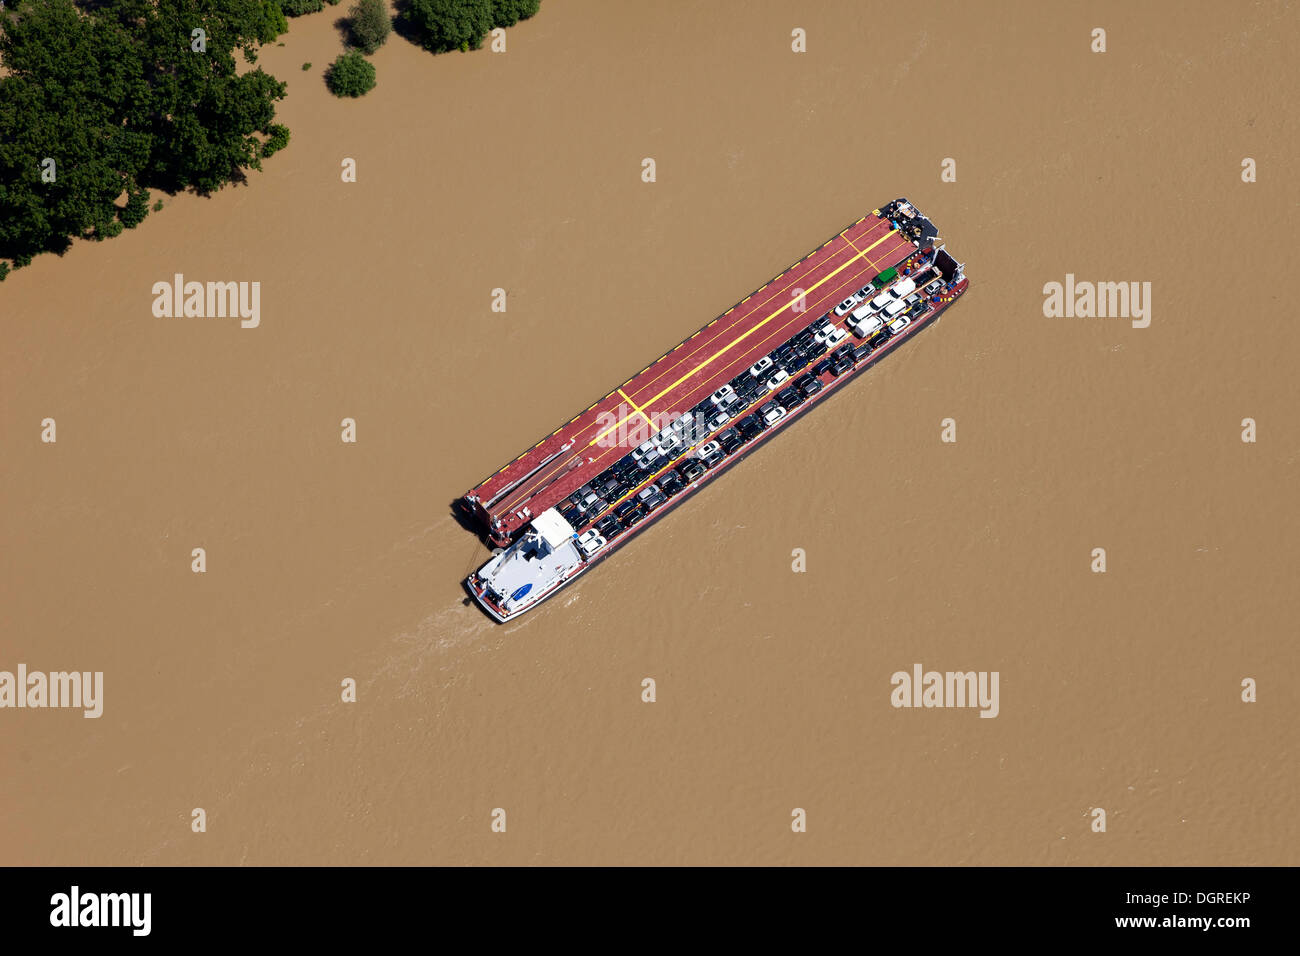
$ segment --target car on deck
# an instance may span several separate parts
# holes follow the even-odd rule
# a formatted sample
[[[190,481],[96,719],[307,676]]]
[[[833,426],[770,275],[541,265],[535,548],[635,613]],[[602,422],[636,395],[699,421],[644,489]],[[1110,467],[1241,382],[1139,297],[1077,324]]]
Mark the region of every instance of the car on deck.
[[[732,454],[744,444],[744,440],[740,435],[737,429],[733,427],[725,429],[716,436],[715,441],[720,445],[727,454]]]
[[[707,468],[696,458],[689,458],[680,465],[676,469],[684,483],[689,485],[695,482],[707,472]]]
[[[607,540],[604,536],[600,535],[597,530],[592,529],[583,533],[578,540],[578,545],[584,557],[590,558],[606,546]]]
[[[804,398],[798,390],[792,387],[789,387],[779,392],[775,395],[775,400],[783,407],[791,411],[803,404]]]
[[[831,359],[832,364],[830,370],[837,378],[854,367],[853,346],[846,346],[832,354]]]
[[[758,412],[763,427],[768,428],[772,427],[781,421],[787,415],[787,410],[778,404],[774,402],[769,401],[759,408]]]
[[[805,399],[809,398],[823,390],[824,386],[819,378],[809,374],[801,377],[795,381],[794,386]]]
[[[702,462],[707,467],[712,468],[722,461],[725,457],[725,453],[717,441],[709,441],[699,447],[696,453],[698,460]]]
[[[679,474],[674,470],[670,470],[660,477],[656,482],[661,491],[669,497],[674,496],[684,488],[685,484]]]
[[[667,500],[666,494],[656,484],[652,484],[639,491],[636,501],[648,512],[653,511],[664,504]]]
[[[756,412],[740,420],[736,426],[736,430],[745,442],[751,441],[763,432],[763,427]]]
[[[835,315],[841,317],[850,311],[863,300],[858,292],[854,294],[842,301],[834,310]]]

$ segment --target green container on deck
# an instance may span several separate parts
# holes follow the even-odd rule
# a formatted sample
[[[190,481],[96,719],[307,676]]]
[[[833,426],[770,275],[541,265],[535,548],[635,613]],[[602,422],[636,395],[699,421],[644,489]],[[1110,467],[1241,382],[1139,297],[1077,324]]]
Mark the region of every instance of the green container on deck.
[[[879,290],[890,282],[897,278],[898,273],[896,268],[890,267],[881,273],[872,281],[872,285]]]

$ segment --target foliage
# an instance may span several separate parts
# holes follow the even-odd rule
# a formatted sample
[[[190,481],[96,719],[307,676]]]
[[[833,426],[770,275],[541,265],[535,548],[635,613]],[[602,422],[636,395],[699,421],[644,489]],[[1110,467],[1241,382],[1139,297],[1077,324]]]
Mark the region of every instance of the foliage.
[[[267,129],[268,137],[261,150],[261,154],[263,158],[269,157],[289,144],[290,132],[288,128],[281,124],[273,124]]]
[[[349,10],[349,30],[352,42],[366,54],[374,54],[387,39],[392,27],[391,21],[385,0],[358,0]]]
[[[283,12],[289,16],[295,17],[323,10],[323,0],[278,0]]]
[[[401,24],[417,43],[434,52],[441,52],[457,49],[464,51],[479,48],[488,32],[497,27],[508,27],[537,13],[542,0],[409,0],[400,17]]]
[[[331,91],[337,96],[359,97],[370,90],[375,86],[375,67],[360,52],[352,51],[338,56],[328,71],[327,83]]]
[[[541,0],[493,0],[494,26],[501,27],[513,26],[520,20],[529,18],[538,12]]]
[[[24,266],[36,252],[65,250],[72,237],[107,239],[148,215],[148,189],[212,191],[260,166],[257,132],[269,130],[285,86],[258,68],[238,72],[235,52],[253,64],[259,44],[275,37],[277,4],[271,0],[83,0],[29,0],[0,27],[0,130],[0,258]],[[192,50],[191,31],[201,28],[207,36],[204,50]],[[126,207],[116,204],[125,191]]]
[[[483,38],[493,27],[493,0],[410,0],[403,17],[415,40],[427,49],[436,52],[480,47]]]
[[[119,214],[119,220],[125,228],[135,228],[149,213],[149,194],[148,189],[130,190],[125,208]]]

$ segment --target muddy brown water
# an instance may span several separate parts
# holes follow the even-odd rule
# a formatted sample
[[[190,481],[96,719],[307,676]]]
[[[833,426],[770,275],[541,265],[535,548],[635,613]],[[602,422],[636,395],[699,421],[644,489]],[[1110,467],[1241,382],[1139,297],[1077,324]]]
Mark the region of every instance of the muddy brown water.
[[[124,237],[38,260],[0,285],[4,348],[0,438],[0,669],[104,671],[104,716],[52,710],[0,710],[0,862],[32,864],[518,863],[1207,864],[1296,863],[1296,792],[1297,345],[1288,276],[1294,217],[1294,19],[1284,4],[1255,3],[1226,18],[1215,4],[917,5],[881,21],[858,4],[596,4],[547,0],[540,16],[508,31],[508,52],[431,57],[394,36],[375,57],[379,86],[357,102],[332,99],[320,75],[340,47],[331,12],[298,20],[261,62],[290,86],[279,113],[293,141],[245,186],[176,199]],[[942,321],[539,610],[503,627],[465,603],[460,579],[489,553],[448,514],[451,500],[865,211],[905,194],[933,218],[972,277],[972,290]],[[244,331],[232,319],[154,318],[150,286],[180,272],[190,279],[261,281],[261,327]],[[890,707],[891,673],[924,668],[1000,672],[1000,714]],[[1069,273],[1091,281],[1151,281],[1152,320],[1044,318],[1042,286]],[[1240,182],[1242,157],[1258,161],[1258,183]],[[1089,52],[1092,28],[1107,29],[1107,53]],[[488,309],[495,287],[509,291],[506,315]],[[38,440],[44,417],[57,420],[57,444]],[[357,420],[357,444],[340,442],[342,418]],[[1258,680],[1258,703],[1240,701],[1242,679]],[[793,28],[807,30],[808,53],[790,52]],[[339,181],[344,157],[357,160],[358,182]],[[1095,547],[1107,549],[1107,573],[1089,572]],[[194,547],[207,549],[207,573],[190,572]],[[492,809],[507,810],[507,833],[490,832]],[[792,809],[807,810],[808,832],[791,833]],[[346,677],[358,681],[358,703],[339,701]],[[656,159],[657,183],[640,181],[642,158]],[[1095,807],[1107,810],[1107,833],[1089,831]],[[1258,442],[1240,441],[1244,417],[1258,422]],[[194,807],[207,811],[207,833],[190,832]],[[807,573],[791,572],[792,549],[806,549]],[[946,417],[957,420],[957,443],[939,441]],[[957,182],[940,182],[943,159],[956,159]],[[657,702],[641,702],[643,678],[657,681]]]

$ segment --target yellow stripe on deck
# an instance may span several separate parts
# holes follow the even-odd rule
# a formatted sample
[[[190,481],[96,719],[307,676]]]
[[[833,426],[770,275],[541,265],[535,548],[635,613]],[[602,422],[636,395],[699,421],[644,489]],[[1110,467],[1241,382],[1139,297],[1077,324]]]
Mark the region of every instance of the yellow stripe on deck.
[[[700,371],[710,363],[754,333],[796,303],[799,299],[793,299],[787,303],[727,345],[702,362],[689,372],[671,384],[644,404],[651,405],[685,381]],[[805,296],[851,265],[859,258],[866,258],[866,254],[888,238],[896,234],[898,230],[891,230],[887,234],[856,255],[805,291]]]
[[[679,385],[696,374],[713,361],[760,329],[796,303],[799,299],[792,299],[770,315],[706,359],[697,366],[644,403],[646,405],[652,405]],[[842,265],[814,284],[804,292],[805,297],[858,260],[864,258],[871,263],[866,254],[892,236],[897,234],[898,230],[892,229],[865,249],[859,251]],[[654,428],[653,423],[645,413],[632,399],[619,388],[618,393]],[[594,446],[626,421],[626,417],[590,441],[588,447]],[[840,238],[844,238],[852,248],[857,249],[842,233]],[[697,332],[691,338],[701,333]]]

